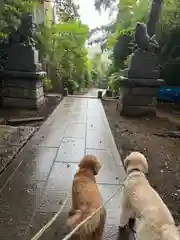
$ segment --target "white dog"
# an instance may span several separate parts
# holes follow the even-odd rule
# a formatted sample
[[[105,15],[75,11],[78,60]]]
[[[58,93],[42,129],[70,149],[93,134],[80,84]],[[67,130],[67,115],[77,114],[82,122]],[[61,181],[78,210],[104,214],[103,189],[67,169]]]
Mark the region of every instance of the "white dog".
[[[120,221],[120,227],[127,225],[130,218],[139,218],[138,222],[136,226],[136,240],[180,240],[180,236],[175,224],[174,220],[170,212],[158,194],[150,185],[145,175],[148,173],[148,164],[146,159],[144,155],[138,152],[133,152],[125,158],[124,164],[126,171],[127,175],[122,192],[121,206]]]

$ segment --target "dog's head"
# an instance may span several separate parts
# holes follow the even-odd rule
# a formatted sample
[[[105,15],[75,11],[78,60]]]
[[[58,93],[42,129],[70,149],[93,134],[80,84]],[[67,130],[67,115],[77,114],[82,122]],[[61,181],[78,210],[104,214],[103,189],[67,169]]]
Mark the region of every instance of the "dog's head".
[[[147,174],[148,172],[148,164],[147,160],[144,155],[139,152],[134,152],[130,153],[125,159],[124,162],[125,169],[127,174],[129,174],[131,171],[136,170],[140,170],[138,171],[145,173],[143,174]]]
[[[97,175],[98,174],[101,167],[101,165],[95,156],[91,155],[85,155],[83,159],[81,161],[79,165],[79,168],[82,169],[87,169],[92,171],[94,175]]]

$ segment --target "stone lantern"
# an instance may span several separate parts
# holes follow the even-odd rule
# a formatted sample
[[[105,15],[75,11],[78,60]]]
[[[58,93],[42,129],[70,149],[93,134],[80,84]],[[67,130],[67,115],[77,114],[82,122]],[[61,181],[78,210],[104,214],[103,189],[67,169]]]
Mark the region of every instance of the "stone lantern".
[[[154,0],[152,3],[147,24],[147,26],[143,23],[137,23],[135,32],[135,36],[136,48],[130,56],[128,68],[124,70],[123,74],[120,78],[120,88],[121,92],[117,107],[120,108],[120,114],[123,116],[137,116],[154,115],[156,114],[157,96],[158,88],[165,83],[163,80],[159,79],[159,66],[158,62],[157,53],[159,46],[156,40],[155,33],[155,29],[159,14],[161,8],[162,0]]]

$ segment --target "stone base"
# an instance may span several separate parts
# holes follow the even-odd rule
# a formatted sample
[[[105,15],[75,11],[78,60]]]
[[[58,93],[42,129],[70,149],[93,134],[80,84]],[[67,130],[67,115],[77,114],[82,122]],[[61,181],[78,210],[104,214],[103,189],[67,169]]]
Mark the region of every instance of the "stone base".
[[[23,88],[15,86],[13,87],[8,86],[4,86],[3,91],[3,96],[5,97],[18,98],[16,97],[23,98],[34,99],[38,99],[42,96],[44,95],[43,88],[44,87],[35,88],[37,89]]]
[[[118,104],[118,108],[120,111],[120,115],[125,116],[133,117],[137,117],[149,115],[156,115],[157,96],[157,92],[158,88],[156,87],[132,86],[134,87],[130,86],[129,87],[125,86],[127,87],[121,87],[120,97],[119,100]]]
[[[40,107],[44,102],[44,96],[41,97],[37,99],[36,98],[32,99],[18,98],[8,97],[4,97],[3,100],[2,107],[7,108],[13,108],[30,109],[36,109]]]
[[[128,69],[125,69],[124,76],[121,76],[120,79],[121,98],[119,100],[118,105],[121,106],[120,114],[124,116],[137,116],[154,115],[156,114],[157,96],[157,92],[159,87],[164,84],[164,81],[159,79],[158,58],[154,53],[147,51],[138,50],[131,55],[129,64]]]
[[[151,116],[155,116],[156,114],[156,107],[150,106],[122,106],[122,108],[120,112],[121,117],[122,116],[129,117],[136,117]]]
[[[41,106],[44,102],[44,96],[43,85],[42,81],[38,78],[37,79],[28,77],[24,79],[15,77],[15,78],[6,76],[3,80],[2,83],[1,89],[2,95],[2,107],[7,108],[21,108],[32,109],[36,109]]]

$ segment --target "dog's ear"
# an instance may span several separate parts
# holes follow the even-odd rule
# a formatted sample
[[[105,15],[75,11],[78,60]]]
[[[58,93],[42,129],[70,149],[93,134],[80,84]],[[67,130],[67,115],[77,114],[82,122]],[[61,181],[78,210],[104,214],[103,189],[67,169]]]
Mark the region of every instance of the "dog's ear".
[[[92,170],[94,175],[97,175],[98,174],[101,167],[101,166],[96,157],[92,155],[85,155],[83,159],[81,161],[79,165],[79,168],[83,168],[90,169]]]

